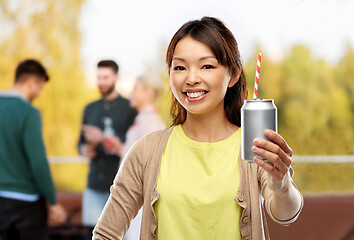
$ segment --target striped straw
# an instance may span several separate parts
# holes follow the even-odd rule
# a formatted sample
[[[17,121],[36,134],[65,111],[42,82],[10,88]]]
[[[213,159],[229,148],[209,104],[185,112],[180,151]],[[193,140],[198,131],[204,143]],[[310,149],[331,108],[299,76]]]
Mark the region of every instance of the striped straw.
[[[258,53],[257,63],[256,72],[255,81],[254,88],[253,99],[254,101],[257,97],[258,88],[259,78],[260,71],[261,57],[261,53]]]

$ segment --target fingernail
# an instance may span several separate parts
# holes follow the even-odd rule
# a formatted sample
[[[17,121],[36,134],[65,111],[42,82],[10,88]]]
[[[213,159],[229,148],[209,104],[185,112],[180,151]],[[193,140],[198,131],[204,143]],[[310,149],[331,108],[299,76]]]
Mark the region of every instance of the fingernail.
[[[258,149],[260,149],[255,146],[252,147],[252,151],[254,151],[254,152],[258,150]]]
[[[265,134],[270,135],[270,136],[274,133],[270,130],[268,128],[265,132]]]
[[[259,144],[260,143],[260,139],[259,138],[255,138],[253,142],[255,143],[253,144]]]

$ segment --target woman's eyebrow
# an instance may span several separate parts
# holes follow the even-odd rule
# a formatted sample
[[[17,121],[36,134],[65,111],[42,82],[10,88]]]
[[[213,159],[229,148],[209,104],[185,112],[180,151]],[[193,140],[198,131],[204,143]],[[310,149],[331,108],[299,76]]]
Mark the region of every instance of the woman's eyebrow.
[[[179,57],[175,57],[171,60],[175,60],[184,61],[185,63],[185,59]]]
[[[200,61],[205,60],[210,58],[217,59],[213,56],[202,56],[204,57],[199,58]],[[185,62],[186,60],[182,58],[178,57],[175,57],[171,60],[177,60]]]
[[[213,56],[205,56],[203,57],[202,57],[198,60],[205,60],[210,58],[217,59]]]

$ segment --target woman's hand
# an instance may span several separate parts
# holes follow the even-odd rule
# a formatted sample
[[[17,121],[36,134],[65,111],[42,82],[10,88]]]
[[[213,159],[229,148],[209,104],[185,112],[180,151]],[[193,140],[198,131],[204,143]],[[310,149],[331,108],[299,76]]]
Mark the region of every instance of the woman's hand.
[[[122,156],[123,148],[123,144],[117,136],[111,136],[109,137],[105,137],[103,141],[103,145],[106,151],[116,154],[119,156]]]
[[[268,162],[265,161],[256,156],[253,160],[269,174],[267,181],[269,187],[273,192],[272,198],[270,204],[270,210],[273,217],[277,220],[285,222],[297,216],[301,209],[303,204],[303,199],[300,193],[292,183],[289,171],[290,165],[292,161],[291,159],[293,152],[284,139],[278,134],[271,130],[265,130],[265,136],[272,141],[256,138],[254,141],[254,145],[252,149],[255,153],[268,161]]]
[[[80,152],[82,156],[86,157],[91,159],[92,158],[96,157],[97,153],[96,150],[96,146],[91,144],[82,144],[80,147]]]
[[[283,192],[287,190],[289,186],[289,168],[292,162],[291,158],[293,153],[291,149],[286,142],[280,135],[273,131],[269,129],[265,131],[265,136],[272,141],[270,141],[258,138],[254,139],[254,145],[251,150],[256,154],[262,157],[268,161],[267,162],[256,156],[253,160],[257,164],[265,170],[272,177],[269,180],[269,186],[273,191],[278,192]]]

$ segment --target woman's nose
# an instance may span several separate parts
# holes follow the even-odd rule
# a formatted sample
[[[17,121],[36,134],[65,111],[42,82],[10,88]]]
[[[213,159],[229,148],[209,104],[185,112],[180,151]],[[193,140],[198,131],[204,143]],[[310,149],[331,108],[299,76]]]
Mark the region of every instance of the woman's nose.
[[[199,76],[197,71],[195,70],[190,70],[187,77],[186,81],[187,85],[188,85],[192,86],[201,82],[201,80]]]

